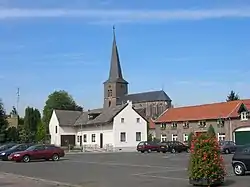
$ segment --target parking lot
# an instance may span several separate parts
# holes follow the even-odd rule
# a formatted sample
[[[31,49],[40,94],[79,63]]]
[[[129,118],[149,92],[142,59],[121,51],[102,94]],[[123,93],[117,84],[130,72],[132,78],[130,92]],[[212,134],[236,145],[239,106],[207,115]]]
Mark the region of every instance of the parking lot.
[[[135,187],[139,186],[150,187],[155,186],[162,187],[167,185],[174,185],[179,187],[184,186],[189,186],[188,183],[187,168],[189,156],[187,153],[173,154],[151,153],[140,154],[142,153],[86,153],[84,154],[76,154],[66,155],[65,158],[58,162],[46,161],[48,162],[39,161],[28,163],[0,162],[0,172],[16,174],[23,177],[42,179],[56,183],[74,186],[95,187]],[[231,155],[224,155],[228,174],[224,186],[249,186],[249,176],[239,177],[234,176],[230,163],[231,161]]]

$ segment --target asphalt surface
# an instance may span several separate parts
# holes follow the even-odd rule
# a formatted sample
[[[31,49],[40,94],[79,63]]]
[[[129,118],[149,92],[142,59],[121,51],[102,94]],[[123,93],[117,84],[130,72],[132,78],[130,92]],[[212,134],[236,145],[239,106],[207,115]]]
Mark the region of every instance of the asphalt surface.
[[[74,154],[68,155],[62,160],[58,162],[46,161],[39,161],[27,163],[4,162],[0,161],[0,173],[11,173],[30,180],[34,180],[44,182],[51,185],[58,183],[58,186],[87,187],[139,187],[137,186],[150,187],[155,186],[162,187],[174,185],[177,187],[188,186],[187,168],[189,156],[187,153],[173,154],[152,153],[148,154],[134,153],[88,153],[84,154]],[[249,186],[250,176],[237,177],[233,174],[231,164],[231,155],[225,155],[225,160],[228,176],[226,177],[224,186],[230,186],[234,187],[242,186],[246,187]],[[31,185],[35,187],[39,185]]]

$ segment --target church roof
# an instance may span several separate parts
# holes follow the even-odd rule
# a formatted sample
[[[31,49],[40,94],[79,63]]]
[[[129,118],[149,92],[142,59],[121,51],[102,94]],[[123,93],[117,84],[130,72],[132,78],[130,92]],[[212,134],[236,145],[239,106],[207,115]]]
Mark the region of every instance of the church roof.
[[[119,97],[118,103],[120,104],[128,102],[126,101],[128,100],[133,102],[134,103],[150,102],[155,101],[172,101],[168,95],[162,90],[158,91],[154,91],[138,93],[132,94],[128,94],[120,98]]]
[[[124,79],[122,75],[122,71],[119,56],[118,49],[116,43],[116,38],[114,28],[113,29],[113,40],[112,51],[110,67],[109,77],[107,81],[105,82],[111,82],[109,83],[116,82],[128,84],[128,82]]]

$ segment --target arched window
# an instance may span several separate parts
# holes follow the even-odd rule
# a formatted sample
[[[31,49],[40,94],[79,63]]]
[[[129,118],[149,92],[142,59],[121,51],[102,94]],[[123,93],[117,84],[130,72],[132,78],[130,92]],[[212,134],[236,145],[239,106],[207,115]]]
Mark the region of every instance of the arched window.
[[[108,90],[108,97],[112,97],[112,90]]]
[[[111,101],[109,101],[109,106],[108,104],[109,108],[111,105]]]

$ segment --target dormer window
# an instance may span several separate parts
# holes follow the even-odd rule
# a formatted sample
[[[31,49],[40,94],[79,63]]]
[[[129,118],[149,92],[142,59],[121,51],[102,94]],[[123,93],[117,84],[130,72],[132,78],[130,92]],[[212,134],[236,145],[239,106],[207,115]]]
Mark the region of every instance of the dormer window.
[[[248,120],[248,113],[246,112],[241,112],[241,120]]]

